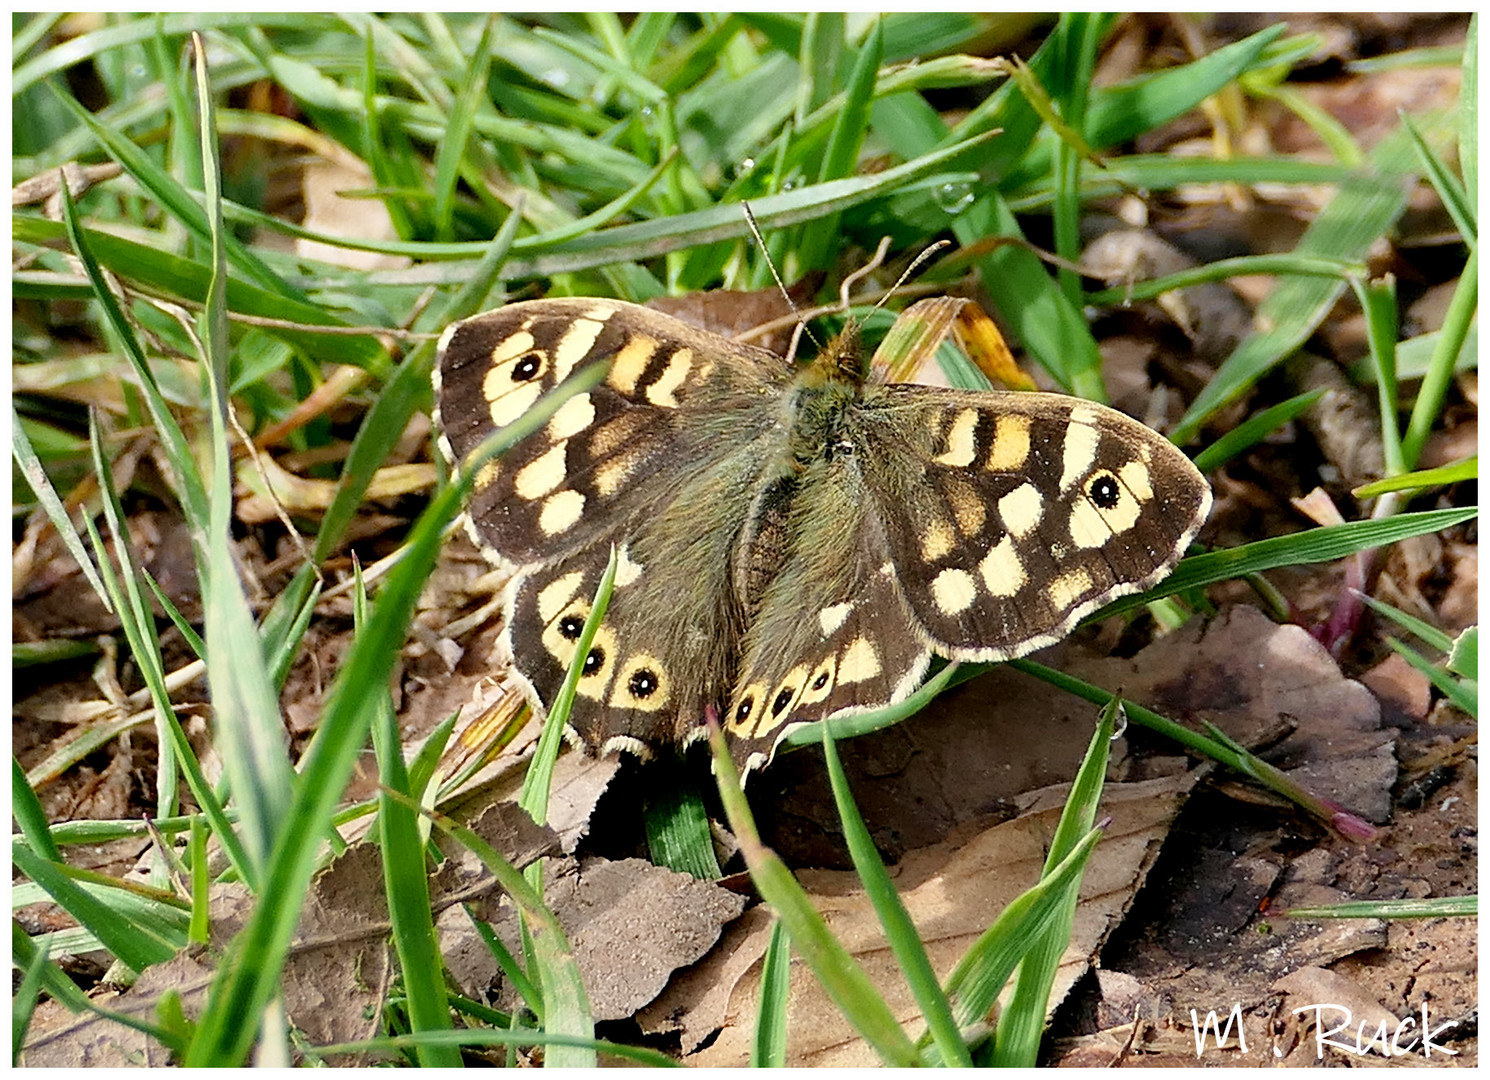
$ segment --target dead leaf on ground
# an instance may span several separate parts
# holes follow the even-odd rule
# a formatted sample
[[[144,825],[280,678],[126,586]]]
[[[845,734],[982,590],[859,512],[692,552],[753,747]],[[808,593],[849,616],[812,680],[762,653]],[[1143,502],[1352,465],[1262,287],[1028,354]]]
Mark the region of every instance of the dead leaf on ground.
[[[719,886],[637,859],[614,861],[596,858],[548,863],[543,897],[566,931],[597,1021],[628,1017],[655,998],[675,971],[702,958],[719,938],[721,928],[741,914],[744,898]],[[497,964],[485,947],[472,947],[475,931],[462,910],[450,909],[440,921],[442,948],[453,976],[466,993],[483,1000],[501,978]],[[472,905],[477,916],[490,923],[511,950],[521,955],[515,916],[511,905],[492,897]],[[502,1009],[519,1009],[522,1000],[505,984],[498,992]]]
[[[1068,788],[1060,785],[1023,796],[1024,813],[961,842],[950,841],[910,853],[892,873],[938,974],[943,977],[1011,900],[1037,882]],[[1072,937],[1058,973],[1050,1007],[1058,1005],[1127,908],[1157,854],[1164,835],[1193,781],[1189,775],[1107,787],[1101,810],[1114,818],[1086,869]],[[679,1031],[688,1064],[707,1066],[742,1066],[748,1059],[759,986],[760,961],[769,933],[770,917],[759,907],[728,929],[720,946],[705,961],[683,975],[637,1017],[647,1032]],[[863,967],[903,1025],[914,1024],[919,1013],[883,939],[883,931],[855,874],[848,871],[800,871],[798,876],[838,938]],[[872,1051],[859,1039],[804,965],[793,958],[788,1064],[799,1066],[845,1066],[877,1063]],[[699,1046],[718,1029],[718,1038],[701,1051]]]

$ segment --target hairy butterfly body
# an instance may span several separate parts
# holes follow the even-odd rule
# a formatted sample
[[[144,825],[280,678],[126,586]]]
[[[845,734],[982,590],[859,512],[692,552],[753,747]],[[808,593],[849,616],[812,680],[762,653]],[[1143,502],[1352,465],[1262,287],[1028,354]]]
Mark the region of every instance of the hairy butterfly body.
[[[471,532],[489,555],[515,572],[507,593],[505,640],[529,695],[541,708],[551,702],[572,660],[594,591],[615,546],[619,565],[610,606],[583,663],[570,725],[585,746],[600,752],[683,745],[701,736],[707,707],[721,715],[736,759],[747,768],[767,763],[782,737],[796,725],[893,704],[916,689],[933,654],[979,661],[1010,659],[1056,641],[1102,603],[1151,586],[1170,571],[1205,519],[1210,489],[1187,458],[1158,434],[1112,409],[1056,394],[960,391],[869,380],[851,332],[804,368],[633,304],[603,299],[550,299],[513,304],[453,325],[443,337],[435,375],[442,448],[456,463],[574,372],[605,364],[602,381],[565,401],[541,430],[480,470],[470,505]]]

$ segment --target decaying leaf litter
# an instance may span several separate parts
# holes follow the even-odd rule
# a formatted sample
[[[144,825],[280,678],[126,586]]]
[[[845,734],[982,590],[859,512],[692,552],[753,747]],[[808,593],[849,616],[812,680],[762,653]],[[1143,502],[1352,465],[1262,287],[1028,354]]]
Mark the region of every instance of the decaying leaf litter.
[[[1343,899],[1451,895],[1474,890],[1477,818],[1474,728],[1382,643],[1387,631],[1372,624],[1335,657],[1305,631],[1326,623],[1347,581],[1339,564],[1281,570],[1275,578],[1297,625],[1278,625],[1239,582],[1211,589],[1216,615],[1157,640],[1115,621],[1088,630],[1040,659],[1185,722],[1212,721],[1311,788],[1382,827],[1372,843],[1349,844],[1272,800],[1201,767],[1147,733],[1129,728],[1108,789],[1115,823],[1089,869],[1049,1058],[1069,1064],[1195,1063],[1187,1010],[1239,1006],[1267,1037],[1206,1063],[1311,1063],[1313,1034],[1289,1010],[1292,1001],[1326,992],[1357,1002],[1363,1015],[1408,1015],[1427,994],[1439,1020],[1473,1017],[1475,934],[1465,921],[1325,923],[1272,914],[1289,906]],[[1049,828],[1044,789],[1070,778],[1095,710],[1011,670],[972,682],[911,722],[843,746],[860,804],[929,944],[952,959],[1008,896],[1034,881]],[[733,892],[638,867],[634,803],[645,778],[608,763],[575,801],[574,822],[546,849],[574,856],[549,865],[582,910],[598,904],[603,943],[580,958],[589,985],[616,987],[606,1033],[623,1040],[654,1036],[702,1065],[744,1061],[765,914]],[[18,681],[13,748],[27,769],[56,756],[99,716],[140,713],[129,666],[106,637],[117,628],[49,535],[17,546],[16,639],[99,642],[72,682]],[[1263,282],[1242,281],[1108,317],[1099,330],[1113,400],[1155,424],[1171,420],[1246,324]],[[394,687],[402,737],[414,746],[457,706],[499,693],[490,621],[472,622],[502,582],[458,539],[429,587]],[[1359,427],[1312,416],[1212,475],[1218,501],[1205,542],[1226,547],[1306,525],[1289,501],[1320,483],[1353,483],[1374,449]],[[751,785],[771,845],[786,856],[870,970],[882,952],[845,864],[818,753],[794,753]],[[1167,248],[1285,250],[1317,207],[1304,191],[1261,207],[1242,191],[1201,191],[1134,233],[1145,254],[1161,232]],[[1373,593],[1454,633],[1474,621],[1478,548],[1471,528],[1398,545],[1382,565]],[[144,720],[60,770],[38,789],[51,821],[135,817],[153,783],[154,734]],[[379,916],[362,902],[378,891],[374,873],[344,906],[323,907],[340,930],[305,924],[301,965],[326,939],[370,952],[333,955],[361,987],[341,1016],[331,995],[285,1005],[315,1043],[354,1037],[388,976]],[[1458,88],[1456,68],[1322,77],[1303,88],[1369,146],[1402,103],[1452,105]],[[283,696],[290,733],[302,739],[351,635],[352,601],[345,596],[322,605]],[[190,619],[194,578],[179,519],[146,501],[130,515],[148,570]],[[793,971],[805,1038],[791,1050],[801,1064],[872,1063],[800,969]],[[145,1048],[60,1018],[31,1063],[105,1064]],[[1416,190],[1386,263],[1405,281],[1440,240],[1431,191]],[[1424,467],[1455,460],[1475,438],[1478,387],[1473,370],[1459,375],[1456,403],[1424,449]],[[296,554],[282,535],[249,531],[239,554],[251,595],[267,597]],[[407,511],[394,488],[351,529],[368,563],[395,548]],[[1361,355],[1363,330],[1354,304],[1340,302],[1310,345],[1340,366]],[[451,903],[441,924],[452,972],[472,996],[504,992],[481,965],[457,965],[469,928]],[[662,956],[649,913],[663,903],[721,941]],[[162,989],[201,992],[204,969],[183,958],[123,993],[147,1010]],[[1247,133],[1302,156],[1315,147],[1290,112],[1260,109]],[[127,874],[146,845],[124,840],[70,851],[74,865]],[[201,683],[185,686],[183,720],[205,760],[212,761]],[[1247,410],[1313,385],[1308,367],[1292,364]],[[423,467],[428,428],[414,422],[388,466]],[[1192,116],[1149,136],[1157,152],[1205,137]],[[1441,285],[1406,309],[1419,330],[1442,318]],[[1375,36],[1405,31],[1356,28],[1330,45],[1345,59]],[[152,464],[145,446],[115,462],[117,486]],[[240,469],[242,521],[271,521],[257,506],[247,468]],[[56,924],[55,908],[22,910],[28,930]],[[1473,1028],[1452,1041],[1459,1065],[1475,1059]],[[498,763],[486,791],[512,790],[512,764]],[[1143,30],[1120,37],[1107,62],[1118,67]],[[231,898],[213,901],[223,929],[231,929]],[[79,957],[73,971],[87,982],[103,974]],[[178,638],[166,640],[181,668],[190,658]],[[375,793],[372,771],[348,795]]]

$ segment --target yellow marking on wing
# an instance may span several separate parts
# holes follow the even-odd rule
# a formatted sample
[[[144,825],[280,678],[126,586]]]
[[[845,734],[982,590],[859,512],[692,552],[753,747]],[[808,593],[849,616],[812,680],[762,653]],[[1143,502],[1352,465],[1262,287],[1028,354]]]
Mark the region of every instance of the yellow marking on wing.
[[[944,490],[961,534],[965,537],[973,537],[981,532],[986,521],[987,513],[987,505],[972,486],[952,477],[948,477]]]
[[[616,588],[626,587],[638,580],[642,574],[644,566],[630,558],[629,545],[623,544],[617,552],[617,569],[614,584]]]
[[[514,491],[520,497],[530,501],[544,497],[561,486],[566,476],[566,444],[562,443],[552,447],[537,458],[522,467],[514,478]]]
[[[483,490],[497,481],[501,471],[500,460],[493,458],[484,463],[479,469],[473,482],[474,489],[478,491]]]
[[[648,401],[660,407],[676,408],[678,404],[674,393],[684,382],[692,365],[692,351],[686,347],[674,353],[669,360],[667,366],[657,378],[646,387],[645,394]]]
[[[1003,523],[1008,530],[1021,539],[1029,535],[1040,523],[1044,510],[1044,500],[1040,493],[1032,484],[1024,483],[998,500],[998,510]]]
[[[744,688],[732,704],[726,722],[726,729],[739,736],[748,738],[765,707],[761,700],[765,692],[764,683],[756,682]],[[741,707],[748,702],[750,707],[741,716]]]
[[[881,672],[881,664],[877,650],[872,642],[866,637],[859,637],[844,650],[838,666],[838,684],[847,685],[872,679]]]
[[[996,420],[995,435],[985,466],[989,471],[1010,472],[1023,468],[1029,455],[1031,418],[1024,415],[1002,415]]]
[[[556,382],[567,378],[577,364],[589,354],[604,326],[604,322],[586,318],[575,318],[565,331],[554,351],[554,369]]]
[[[938,519],[926,524],[921,535],[921,553],[923,560],[929,563],[937,561],[952,551],[955,545],[955,534],[952,524],[946,520]]]
[[[1091,589],[1093,583],[1090,573],[1084,568],[1075,568],[1056,578],[1048,587],[1048,595],[1052,606],[1058,610],[1068,609],[1077,602]]]
[[[1016,595],[1029,579],[1015,546],[1014,537],[1007,535],[991,547],[979,564],[979,572],[986,590],[994,597],[1010,597]]]
[[[616,493],[633,473],[644,457],[639,450],[616,455],[605,460],[595,467],[593,474],[593,482],[597,491],[604,497],[610,497]]]
[[[805,681],[798,704],[804,706],[814,704],[826,699],[831,693],[836,684],[835,679],[837,664],[837,656],[831,654],[814,668]]]
[[[658,346],[658,341],[644,335],[636,335],[626,342],[613,359],[607,379],[608,384],[624,395],[630,396],[635,394],[638,382],[646,370]]]
[[[1113,530],[1106,520],[1106,515],[1089,499],[1083,496],[1077,498],[1072,508],[1069,526],[1071,538],[1078,548],[1089,549],[1103,546],[1113,536]]]
[[[855,607],[855,602],[846,601],[838,604],[827,606],[819,611],[818,618],[823,637],[827,638],[837,631],[845,622]]]
[[[1091,468],[1096,456],[1099,440],[1099,432],[1091,423],[1096,417],[1089,408],[1077,407],[1072,409],[1071,422],[1066,429],[1061,450],[1063,470],[1059,489],[1064,491],[1085,478]]]
[[[960,614],[972,606],[977,596],[976,584],[971,574],[959,568],[948,568],[941,571],[932,581],[932,595],[938,609],[943,615],[950,617]]]
[[[487,393],[490,417],[494,425],[499,428],[504,427],[518,419],[527,412],[543,393],[544,386],[539,379],[518,385],[502,392],[498,397]]]
[[[569,398],[551,417],[546,429],[547,437],[556,442],[569,438],[583,431],[594,423],[596,411],[590,394],[586,393]]]
[[[583,581],[583,574],[579,571],[573,571],[554,580],[539,590],[536,599],[536,607],[541,621],[546,625],[554,622],[578,593]]]
[[[976,459],[977,449],[975,435],[979,414],[976,409],[967,408],[960,411],[952,422],[946,438],[946,450],[932,459],[939,463],[958,468],[965,468]]]
[[[585,495],[573,490],[563,490],[551,495],[545,500],[539,518],[539,526],[546,535],[551,537],[568,530],[581,518],[585,502]]]
[[[670,697],[670,684],[662,665],[657,659],[649,654],[641,653],[629,658],[616,679],[610,697],[610,706],[656,713],[668,705]]]
[[[604,701],[616,666],[617,643],[614,632],[602,624],[596,631],[589,651],[584,662],[589,671],[581,675],[576,685],[576,694],[597,702]]]

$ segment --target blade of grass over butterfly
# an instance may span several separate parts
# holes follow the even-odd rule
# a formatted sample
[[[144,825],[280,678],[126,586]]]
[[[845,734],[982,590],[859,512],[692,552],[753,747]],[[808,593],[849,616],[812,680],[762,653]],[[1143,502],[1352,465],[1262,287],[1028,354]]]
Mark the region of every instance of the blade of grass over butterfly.
[[[762,962],[758,1007],[749,1063],[752,1068],[780,1068],[786,1065],[790,971],[790,939],[783,924],[778,919],[773,925]]]
[[[208,498],[207,571],[202,584],[208,681],[212,696],[215,738],[239,813],[239,824],[260,881],[293,800],[294,775],[287,752],[278,696],[269,678],[255,621],[238,578],[231,529],[234,502],[227,418],[228,334],[226,311],[226,240],[220,206],[220,171],[211,93],[201,37],[192,36],[200,120],[199,137],[213,275],[208,290],[202,346],[212,433],[213,478]]]
[[[710,743],[716,778],[729,823],[739,841],[755,886],[786,928],[795,950],[807,963],[831,1000],[884,1063],[902,1067],[917,1064],[917,1052],[861,967],[833,935],[803,889],[779,858],[762,844],[733,763],[717,723],[711,725]]]
[[[1079,895],[1080,877],[1075,875],[1063,889],[1057,912],[1033,941],[1017,972],[1011,997],[998,1022],[994,1051],[994,1065],[1033,1067],[1037,1062],[1040,1040],[1044,1027],[1050,992],[1063,953],[1069,942]],[[1105,706],[1051,841],[1041,878],[1050,876],[1061,862],[1078,847],[1082,837],[1091,832],[1103,786],[1113,734],[1122,706],[1118,698],[1111,698]]]
[[[258,905],[220,968],[185,1063],[239,1064],[244,1060],[256,1032],[243,1018],[259,1016],[275,989],[315,864],[316,853],[373,720],[364,689],[385,685],[406,636],[408,623],[441,547],[444,527],[456,516],[481,463],[541,428],[566,399],[593,386],[604,373],[598,369],[581,373],[549,393],[518,421],[494,435],[471,457],[470,470],[435,496],[410,532],[407,556],[390,570],[371,617],[347,655],[327,700],[316,736],[303,761],[293,806],[278,841],[261,894],[275,898],[275,903]]]
[[[887,873],[852,796],[831,732],[824,728],[822,743],[826,765],[846,844],[861,882],[883,928],[889,945],[925,1019],[929,1031],[946,1067],[972,1067],[972,1060],[913,921]]]
[[[1459,120],[1459,137],[1458,154],[1470,217],[1477,221],[1478,174],[1478,12],[1471,17],[1466,37],[1461,68],[1461,86],[1458,110]]]
[[[1209,416],[1241,395],[1269,370],[1293,352],[1308,338],[1337,300],[1346,283],[1314,278],[1288,277],[1281,280],[1256,311],[1255,324],[1265,328],[1252,334],[1240,344],[1198,395],[1172,434],[1173,441],[1182,445],[1194,437]],[[1371,245],[1393,225],[1406,205],[1406,184],[1412,163],[1411,141],[1400,128],[1376,147],[1370,156],[1374,174],[1362,174],[1342,184],[1335,196],[1310,225],[1294,251],[1299,254],[1352,261],[1364,258]]]
[[[430,371],[435,351],[434,342],[425,342],[416,347],[392,375],[362,422],[346,460],[337,492],[324,515],[313,552],[313,561],[319,565],[335,551],[353,518],[374,475],[404,431],[413,412],[428,400]],[[436,321],[444,325],[477,312],[497,280],[521,220],[521,206],[514,209],[462,286],[435,315]]]
[[[526,773],[518,802],[539,825],[546,823],[553,768],[562,742],[562,732],[568,720],[579,681],[596,633],[604,619],[610,600],[618,565],[617,550],[612,546],[608,562],[596,589],[590,610],[575,646],[575,652],[564,679],[550,706],[534,757]]]
[[[1332,561],[1365,550],[1453,527],[1477,516],[1477,508],[1472,507],[1402,514],[1388,519],[1360,521],[1322,527],[1228,549],[1217,550],[1183,559],[1170,576],[1149,591],[1118,599],[1084,620],[1091,623],[1139,607],[1151,601],[1200,586],[1280,567]]]
[[[913,693],[899,703],[864,713],[835,718],[829,722],[835,739],[842,739],[864,734],[891,726],[919,711],[951,684],[963,680],[955,678],[966,665],[951,663],[938,672]],[[790,747],[814,744],[821,742],[823,721],[819,721],[794,728],[780,741],[779,746]]]

